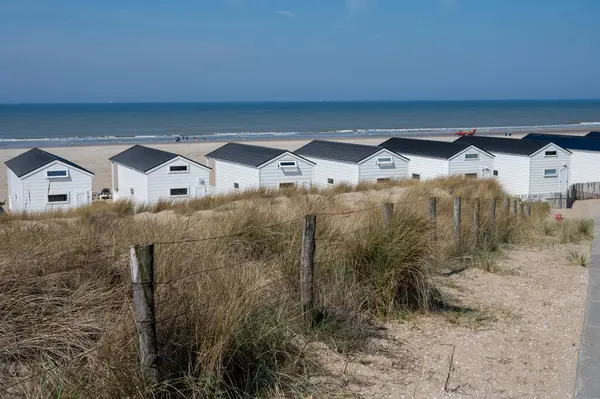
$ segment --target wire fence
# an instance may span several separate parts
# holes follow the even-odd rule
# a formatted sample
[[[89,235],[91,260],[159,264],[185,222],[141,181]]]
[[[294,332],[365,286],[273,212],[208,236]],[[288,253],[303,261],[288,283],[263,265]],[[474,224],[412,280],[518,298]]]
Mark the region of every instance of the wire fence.
[[[295,262],[299,264],[300,279],[295,285],[288,275],[276,276],[265,283],[246,291],[242,295],[247,295],[276,286],[287,280],[296,286],[300,297],[298,318],[304,319],[309,330],[314,324],[315,284],[315,252],[318,242],[335,241],[367,231],[374,228],[373,224],[343,231],[329,230],[318,237],[317,218],[324,218],[353,215],[380,210],[382,223],[378,228],[387,228],[394,217],[394,207],[402,206],[416,212],[420,205],[430,232],[430,241],[435,245],[440,238],[437,232],[440,228],[438,211],[443,208],[452,213],[451,218],[447,219],[451,237],[443,237],[459,247],[464,236],[464,220],[472,231],[474,245],[479,245],[479,235],[497,229],[499,215],[505,220],[518,217],[525,218],[531,216],[531,203],[522,203],[517,199],[503,201],[492,198],[486,199],[453,197],[455,198],[431,198],[382,204],[359,209],[337,212],[317,212],[258,227],[261,230],[269,230],[285,225],[300,223],[301,237]],[[139,243],[125,250],[120,245],[109,248],[114,254],[85,262],[76,267],[43,274],[37,277],[42,278],[100,265],[124,263],[128,255],[131,268],[135,315],[135,329],[114,339],[77,354],[65,362],[59,362],[38,372],[0,387],[0,397],[17,386],[38,377],[42,377],[54,370],[61,368],[94,352],[117,343],[128,337],[137,336],[140,356],[140,372],[150,385],[156,385],[159,380],[156,374],[159,349],[156,343],[156,325],[188,314],[189,310],[163,318],[155,318],[155,290],[157,286],[166,286],[218,271],[239,268],[254,262],[268,263],[281,261],[281,254],[276,254],[258,259],[247,259],[220,266],[201,268],[192,272],[185,271],[181,276],[162,279],[155,279],[155,247],[170,246],[238,238],[244,235],[246,231],[238,231],[229,234]],[[20,325],[6,334],[15,334],[37,326],[63,319],[71,312],[56,312],[26,325]],[[72,255],[67,251],[58,251],[49,255],[51,258]],[[485,224],[481,223],[485,213]]]

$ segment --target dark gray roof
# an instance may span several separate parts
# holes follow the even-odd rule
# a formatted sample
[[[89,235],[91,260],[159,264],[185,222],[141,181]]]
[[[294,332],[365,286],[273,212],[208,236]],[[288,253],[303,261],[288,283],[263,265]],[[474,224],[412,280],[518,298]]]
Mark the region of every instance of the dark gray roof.
[[[470,144],[463,144],[455,142],[451,142],[427,140],[393,137],[382,143],[380,146],[400,154],[425,156],[427,157],[448,159],[450,158],[471,146]]]
[[[42,167],[55,161],[59,161],[72,167],[93,175],[94,173],[72,162],[38,148],[34,148],[5,162],[5,165],[19,177],[21,177]]]
[[[587,138],[583,136],[562,135],[552,134],[543,134],[531,133],[522,138],[523,140],[527,140],[550,141],[563,148],[571,150],[600,151],[600,140],[591,138]]]
[[[600,138],[600,131],[592,131],[585,135],[586,138],[596,138],[594,139]]]
[[[324,159],[353,163],[357,163],[370,156],[384,149],[383,147],[339,142],[319,140],[314,140],[294,152],[298,154],[307,157],[314,157]]]
[[[254,167],[257,167],[284,153],[289,152],[286,150],[246,144],[234,143],[228,143],[206,155],[207,158],[222,160],[241,164]]]
[[[139,145],[136,145],[110,158],[109,160],[139,171],[144,173],[160,165],[177,157],[183,158],[195,164],[208,169],[211,169],[195,161],[177,154]]]
[[[523,155],[532,155],[546,146],[551,143],[548,141],[535,141],[529,140],[525,141],[516,139],[496,137],[474,136],[463,136],[454,142],[470,145],[474,145],[486,151],[510,154]]]

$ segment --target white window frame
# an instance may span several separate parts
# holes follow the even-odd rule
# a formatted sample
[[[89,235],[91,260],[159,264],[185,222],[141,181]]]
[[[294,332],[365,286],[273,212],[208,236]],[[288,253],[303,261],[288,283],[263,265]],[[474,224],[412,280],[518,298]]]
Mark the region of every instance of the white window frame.
[[[477,153],[467,153],[466,155],[465,153],[465,158],[463,158],[467,161],[472,161],[479,160],[479,154]]]
[[[479,179],[479,173],[475,172],[464,173],[464,178],[475,179]]]
[[[334,182],[336,181],[332,178],[327,178],[327,184],[332,185],[336,184]]]
[[[70,203],[70,198],[69,193],[63,193],[55,194],[57,193],[53,194],[47,194],[46,198],[47,202],[47,204],[51,205],[58,204],[66,204]],[[64,201],[50,201],[49,198],[51,196],[55,196],[58,195],[64,195],[66,196],[66,200]]]
[[[293,160],[288,160],[290,161],[279,161],[278,163],[278,167],[283,169],[298,168],[298,166],[297,161]]]
[[[189,197],[190,193],[190,191],[189,187],[177,187],[175,188],[169,188],[169,196],[172,198],[176,198]],[[186,193],[184,194],[172,194],[173,189],[174,190],[186,190]]]
[[[555,158],[553,157],[558,157],[558,151],[554,150],[549,150],[551,151],[545,151],[544,156],[544,157]],[[548,153],[555,153],[552,155],[548,155]]]
[[[551,168],[549,169],[544,169],[544,178],[557,178],[558,176],[558,169],[556,168]],[[554,171],[554,173],[552,174],[547,174],[548,171]]]
[[[190,171],[189,165],[185,164],[186,165],[169,165],[169,174],[180,174],[189,173]],[[173,167],[180,168],[180,167],[184,167],[187,169],[183,170],[172,170]]]
[[[50,170],[46,170],[46,179],[55,179],[68,178],[69,176],[69,170],[67,169],[54,169]],[[63,172],[66,174],[59,176],[49,176],[48,173],[50,172]]]
[[[381,157],[377,157],[376,160],[376,164],[379,165],[390,165],[394,164],[394,162],[393,157],[389,156],[385,156]]]

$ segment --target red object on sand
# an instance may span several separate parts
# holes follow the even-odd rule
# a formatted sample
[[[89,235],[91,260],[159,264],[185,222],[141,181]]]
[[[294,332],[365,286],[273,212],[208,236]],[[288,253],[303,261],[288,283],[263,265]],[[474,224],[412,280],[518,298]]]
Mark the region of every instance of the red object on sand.
[[[563,218],[562,214],[558,213],[560,214],[556,214],[555,218],[559,223],[562,222]]]
[[[475,135],[476,131],[476,129],[471,130],[473,131],[461,131],[455,132],[455,134],[462,137],[463,136],[471,136]]]

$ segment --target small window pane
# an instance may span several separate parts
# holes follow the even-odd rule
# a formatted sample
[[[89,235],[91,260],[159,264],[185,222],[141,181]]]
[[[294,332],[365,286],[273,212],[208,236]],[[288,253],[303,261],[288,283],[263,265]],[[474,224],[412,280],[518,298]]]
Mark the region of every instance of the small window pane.
[[[53,195],[48,195],[48,201],[49,203],[58,202],[67,202],[68,198],[68,195],[66,194],[55,194]]]
[[[479,154],[465,154],[465,159],[477,159],[479,158]]]
[[[391,182],[391,178],[377,178],[377,183]]]
[[[466,173],[465,176],[465,178],[472,179],[477,179],[478,175],[477,173]]]
[[[378,157],[377,159],[377,163],[380,164],[389,164],[393,163],[393,161],[391,157]]]
[[[493,173],[494,176],[498,176],[498,170],[494,170]]]
[[[416,180],[420,180],[420,174],[414,174],[414,172],[412,175],[412,179]]]
[[[546,151],[545,154],[545,156],[557,156],[557,151]]]
[[[46,172],[48,178],[49,177],[66,177],[67,175],[67,170],[50,170]]]
[[[186,165],[177,165],[175,166],[170,166],[170,172],[187,172],[188,170],[188,166]]]
[[[279,187],[280,189],[287,188],[291,188],[295,187],[295,183],[279,183]]]
[[[233,183],[233,185],[235,189],[239,189],[239,183]]]
[[[280,161],[279,163],[279,167],[284,168],[297,167],[297,165],[296,161]]]
[[[545,169],[544,172],[544,176],[547,177],[553,177],[557,176],[557,169]]]
[[[135,194],[135,192],[134,188],[130,188],[130,194],[133,195]]]
[[[170,189],[170,195],[173,196],[187,196],[188,194],[188,189],[186,188],[177,188],[173,189]]]
[[[334,179],[332,178],[328,178],[327,181],[328,184],[334,184]]]

